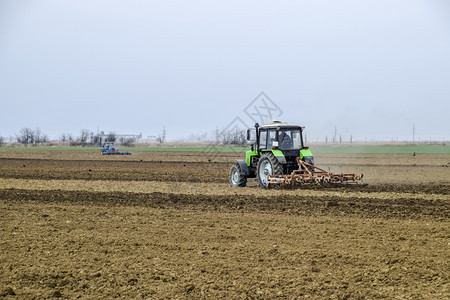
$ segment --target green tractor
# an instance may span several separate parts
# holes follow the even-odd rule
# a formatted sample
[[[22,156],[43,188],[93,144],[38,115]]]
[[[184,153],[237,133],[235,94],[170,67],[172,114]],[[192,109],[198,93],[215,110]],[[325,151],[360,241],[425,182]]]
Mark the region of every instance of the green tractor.
[[[298,184],[314,184],[337,183],[347,184],[354,183],[358,183],[362,177],[354,174],[334,174],[319,168],[314,165],[314,159],[309,147],[305,147],[303,140],[303,132],[304,128],[298,125],[286,123],[278,121],[274,121],[261,126],[256,122],[254,130],[256,134],[255,143],[251,145],[251,150],[246,152],[245,160],[237,160],[230,169],[229,180],[231,187],[245,187],[247,183],[247,178],[256,178],[260,186],[267,188],[287,184],[291,185]],[[250,140],[253,129],[247,129],[247,140]]]

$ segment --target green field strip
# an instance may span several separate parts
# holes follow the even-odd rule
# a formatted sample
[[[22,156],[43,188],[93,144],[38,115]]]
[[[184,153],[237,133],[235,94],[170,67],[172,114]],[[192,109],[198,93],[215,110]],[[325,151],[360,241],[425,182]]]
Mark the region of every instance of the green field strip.
[[[96,150],[100,151],[100,147],[82,147],[58,146],[54,146],[56,147],[48,146],[30,146],[28,147],[0,147],[0,151],[3,150],[16,150],[20,151],[39,150]]]
[[[310,148],[313,154],[331,154],[335,153],[340,154],[358,153],[367,154],[400,154],[405,153],[428,154],[450,154],[450,145],[375,145],[335,146],[324,146],[311,146]],[[207,152],[230,153],[244,153],[250,149],[250,147],[229,147],[219,146],[217,147],[119,147],[120,151],[139,151],[162,152]],[[37,150],[68,150],[91,151],[100,151],[100,147],[63,147],[33,146],[31,147],[0,147],[0,150],[16,150],[20,151]]]

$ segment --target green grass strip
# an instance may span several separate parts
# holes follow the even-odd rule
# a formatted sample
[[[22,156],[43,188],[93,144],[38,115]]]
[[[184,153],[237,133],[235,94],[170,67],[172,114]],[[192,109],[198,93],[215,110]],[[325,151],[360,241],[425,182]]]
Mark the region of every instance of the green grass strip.
[[[450,145],[377,145],[333,146],[322,146],[311,146],[310,148],[313,154],[331,154],[335,153],[340,154],[363,153],[364,154],[400,154],[404,153],[431,154],[450,154]],[[127,151],[131,152],[136,151],[165,152],[214,152],[225,153],[229,152],[236,153],[244,153],[250,149],[250,147],[227,147],[223,146],[213,147],[119,147],[120,151]],[[0,147],[0,150],[16,150],[20,151],[39,150],[61,150],[100,151],[100,147],[64,147],[33,146],[29,147]]]

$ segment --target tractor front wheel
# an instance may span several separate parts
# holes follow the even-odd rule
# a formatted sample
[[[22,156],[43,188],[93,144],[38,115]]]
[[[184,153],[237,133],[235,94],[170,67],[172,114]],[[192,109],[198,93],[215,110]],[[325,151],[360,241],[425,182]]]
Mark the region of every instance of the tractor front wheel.
[[[270,152],[269,153],[263,154],[259,160],[257,166],[257,171],[256,169],[257,177],[258,181],[261,187],[267,187],[267,176],[270,175],[282,175],[283,173],[283,167],[282,165],[274,155]]]
[[[234,164],[233,164],[230,170],[229,178],[230,186],[233,187],[245,187],[247,182],[247,178],[244,173],[243,173],[239,164],[240,163],[236,163]]]

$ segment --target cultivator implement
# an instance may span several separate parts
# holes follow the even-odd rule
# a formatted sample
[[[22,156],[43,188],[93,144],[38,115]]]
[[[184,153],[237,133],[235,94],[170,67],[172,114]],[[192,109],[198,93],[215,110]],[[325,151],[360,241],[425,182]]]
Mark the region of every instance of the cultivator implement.
[[[109,152],[103,152],[100,154],[105,155],[131,155],[131,152],[122,152],[116,151],[113,151]]]
[[[342,174],[331,173],[316,166],[305,162],[301,160],[297,156],[297,162],[300,169],[294,170],[291,174],[285,175],[267,175],[267,183],[266,187],[288,185],[292,186],[297,185],[337,185],[360,184],[363,177],[363,175],[348,174],[340,173]]]

